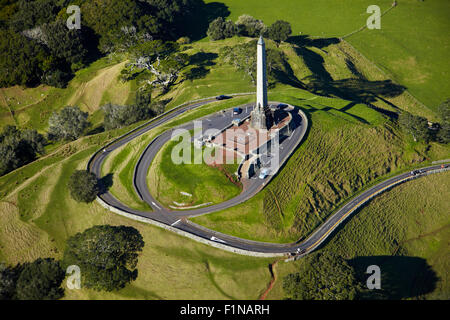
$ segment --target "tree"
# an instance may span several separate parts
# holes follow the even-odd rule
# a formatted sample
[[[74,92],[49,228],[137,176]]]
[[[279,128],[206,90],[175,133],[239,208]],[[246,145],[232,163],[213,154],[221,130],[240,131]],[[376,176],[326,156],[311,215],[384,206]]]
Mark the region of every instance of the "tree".
[[[79,202],[83,202],[88,203],[93,201],[96,197],[100,191],[98,180],[95,174],[90,172],[86,170],[76,170],[70,177],[68,185],[71,195],[73,199]]]
[[[267,33],[269,38],[273,40],[278,44],[283,41],[286,41],[292,32],[290,23],[285,21],[279,20],[275,22],[268,28],[268,31]]]
[[[444,124],[445,123],[450,123],[450,99],[448,98],[437,107],[437,111],[441,118]]]
[[[180,46],[175,42],[164,42],[160,40],[154,40],[135,46],[131,51],[133,59],[133,62],[130,63],[131,71],[135,68],[148,70],[153,78],[145,81],[147,85],[153,86],[158,85],[162,86],[165,91],[176,81],[181,70],[187,63],[189,59],[188,55],[184,53],[176,53]]]
[[[149,86],[145,86],[140,88],[136,91],[136,105],[141,108],[148,108],[151,104],[152,92],[152,88]]]
[[[54,139],[75,140],[79,138],[90,125],[87,119],[88,117],[88,112],[83,112],[77,107],[67,106],[58,113],[54,112],[49,120],[49,130],[48,134],[50,139]]]
[[[14,126],[9,126],[9,125],[4,128],[2,133],[0,133],[0,176],[7,173],[36,159],[38,154],[44,154],[44,145],[46,142],[44,137],[35,130],[28,130],[20,131]]]
[[[42,34],[43,32],[42,40],[49,49],[52,55],[57,58],[63,60],[75,71],[84,66],[87,54],[87,46],[85,36],[83,30],[69,30],[66,25],[65,21],[60,19],[56,21],[42,26]]]
[[[356,298],[358,293],[363,290],[361,286],[356,279],[356,271],[341,257],[332,252],[324,251],[326,252],[314,253],[304,258],[300,272],[289,274],[283,278],[283,287],[286,297],[290,299],[301,300],[351,300]]]
[[[450,142],[450,123],[446,122],[448,123],[442,123],[444,124],[440,125],[439,129],[436,135],[437,141],[446,144]]]
[[[436,135],[437,141],[438,141],[442,143],[449,143],[450,141],[450,99],[446,99],[445,101],[438,106],[437,110],[442,120],[442,124],[440,124],[439,129]]]
[[[221,53],[224,58],[224,61],[234,66],[238,70],[240,70],[250,77],[252,83],[256,85],[256,57],[255,52],[257,44],[257,40],[253,40],[246,43],[240,44],[230,47],[223,48]],[[287,77],[289,65],[286,61],[286,57],[282,51],[268,48],[266,51],[266,61],[269,85],[273,85],[280,78]]]
[[[221,17],[218,17],[210,23],[207,33],[211,40],[218,40],[232,37],[237,34],[237,29],[235,24],[231,21],[230,20],[226,21]]]
[[[165,105],[163,102],[159,101],[155,101],[150,105],[150,109],[154,117],[155,116],[159,115],[163,113],[164,113],[165,109]]]
[[[139,231],[132,227],[122,226],[99,225],[88,229],[81,233],[78,233],[67,240],[64,254],[63,263],[65,266],[72,265],[78,265],[82,271],[82,286],[96,290],[102,290],[109,291],[121,289],[127,284],[136,279],[138,272],[136,268],[138,257],[142,250],[145,244]]]
[[[267,32],[267,28],[264,23],[260,20],[258,20],[251,16],[246,14],[240,16],[236,22],[237,29],[237,33],[240,35],[244,36],[253,37],[265,36]]]
[[[109,130],[123,127],[145,119],[151,118],[153,114],[148,105],[147,105],[142,101],[138,101],[143,105],[139,106],[135,105],[128,106],[124,106],[112,104],[108,104],[103,106],[102,108],[104,112],[104,126],[106,130]]]
[[[65,277],[65,272],[61,267],[59,262],[51,258],[43,259],[40,258],[33,262],[25,264],[21,273],[17,281],[16,292],[17,298],[21,300],[54,300],[63,297],[65,291],[61,288],[61,284]]]
[[[14,267],[7,266],[0,262],[0,300],[11,300],[15,298],[16,288],[16,284],[22,270],[22,266],[18,265]]]
[[[426,118],[418,116],[413,115],[405,111],[400,114],[399,119],[399,124],[404,130],[412,135],[415,141],[423,141],[428,142],[430,138],[430,133],[428,127],[428,122]]]

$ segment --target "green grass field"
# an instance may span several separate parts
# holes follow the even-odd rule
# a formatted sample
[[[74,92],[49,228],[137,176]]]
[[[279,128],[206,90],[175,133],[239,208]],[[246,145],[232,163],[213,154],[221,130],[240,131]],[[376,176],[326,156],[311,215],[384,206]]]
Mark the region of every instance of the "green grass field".
[[[450,182],[450,173],[442,173],[414,180],[398,186],[374,199],[365,207],[357,212],[344,224],[320,250],[331,250],[350,260],[361,274],[361,280],[363,287],[368,276],[363,273],[370,264],[378,265],[381,270],[381,288],[387,291],[391,298],[398,299],[450,299],[450,289],[449,261],[448,257],[450,233],[450,222],[448,213],[450,209],[448,201]],[[282,263],[277,267],[279,279],[291,272],[296,272],[302,263],[301,259],[293,263]],[[281,280],[277,282],[267,299],[278,299],[283,293]],[[436,282],[430,281],[424,281],[424,275],[435,276],[440,279]]]
[[[346,39],[387,74],[389,78],[405,86],[420,101],[433,110],[440,103],[448,97],[450,64],[447,58],[447,53],[450,43],[448,13],[450,9],[450,2],[443,0],[424,1],[408,0],[398,0],[396,6],[381,18],[381,30],[364,30],[351,36]],[[285,0],[277,2],[275,11],[271,0],[223,0],[222,2],[230,13],[228,18],[234,21],[242,14],[249,14],[269,25],[279,19],[285,20],[291,23],[294,36],[306,35],[319,38],[342,37],[364,26],[369,15],[365,12],[368,6],[374,3],[369,0],[343,1],[333,0],[318,0],[313,2],[305,0]],[[392,0],[383,0],[376,3],[383,12],[391,7]],[[216,1],[208,0],[207,3]]]
[[[214,204],[222,202],[237,196],[241,191],[240,187],[229,180],[226,175],[217,168],[210,166],[204,162],[204,152],[210,153],[212,150],[200,149],[195,149],[192,143],[187,146],[191,148],[191,163],[174,164],[172,160],[172,154],[174,147],[180,142],[176,141],[171,141],[161,150],[153,161],[148,173],[148,184],[150,192],[163,204],[167,207],[173,206],[175,207],[182,206],[180,207]],[[229,174],[233,174],[237,171],[238,163],[229,168]],[[182,194],[181,192],[187,193],[190,195]]]

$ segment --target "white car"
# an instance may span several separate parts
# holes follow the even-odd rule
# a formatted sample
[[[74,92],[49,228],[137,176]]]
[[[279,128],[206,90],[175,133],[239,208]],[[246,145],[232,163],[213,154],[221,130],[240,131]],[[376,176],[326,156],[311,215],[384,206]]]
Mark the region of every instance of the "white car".
[[[261,170],[259,175],[259,179],[264,179],[270,174],[270,170],[266,168],[265,168]]]

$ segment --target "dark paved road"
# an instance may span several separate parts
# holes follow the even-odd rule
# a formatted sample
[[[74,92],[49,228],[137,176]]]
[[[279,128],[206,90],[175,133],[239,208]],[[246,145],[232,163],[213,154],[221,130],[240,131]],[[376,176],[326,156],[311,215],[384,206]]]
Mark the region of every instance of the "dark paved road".
[[[361,205],[377,194],[392,187],[396,184],[425,175],[431,171],[441,169],[439,165],[422,168],[422,173],[414,175],[409,172],[390,178],[376,185],[357,196],[345,204],[324,223],[310,236],[301,243],[280,244],[259,242],[239,238],[214,231],[195,224],[187,219],[188,218],[229,208],[247,200],[260,191],[269,181],[272,176],[265,179],[251,179],[247,188],[238,196],[222,203],[191,210],[176,211],[165,208],[152,197],[147,186],[147,172],[152,160],[163,145],[169,141],[173,130],[168,130],[157,137],[151,142],[142,155],[135,169],[135,188],[140,197],[152,207],[153,212],[145,212],[133,209],[120,202],[108,192],[98,196],[107,204],[123,211],[139,216],[149,218],[162,223],[206,239],[215,241],[232,247],[255,252],[280,254],[307,253],[318,247],[336,228],[344,220]],[[135,138],[191,109],[210,103],[216,100],[208,100],[180,108],[140,128],[136,129],[119,140],[106,146],[103,151],[99,151],[91,160],[88,166],[90,171],[101,177],[101,165],[110,152],[122,146]],[[290,138],[281,142],[280,159],[285,159],[305,136],[307,119],[302,119],[302,115],[292,111],[295,116],[294,120],[297,127]],[[220,112],[211,115],[203,119],[203,129],[214,128],[222,128],[234,118],[231,109],[224,114]],[[238,117],[246,117],[252,109],[252,105],[242,105],[243,112]],[[189,130],[193,128],[193,122],[181,126]]]

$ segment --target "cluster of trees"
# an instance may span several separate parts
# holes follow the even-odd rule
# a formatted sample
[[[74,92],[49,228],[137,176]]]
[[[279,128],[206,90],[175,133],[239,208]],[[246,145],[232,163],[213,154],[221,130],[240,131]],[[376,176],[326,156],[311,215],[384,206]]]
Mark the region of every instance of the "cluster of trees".
[[[99,225],[93,227],[75,235],[67,240],[63,258],[62,265],[66,267],[72,265],[76,265],[80,267],[81,273],[81,286],[100,291],[101,290],[109,291],[121,289],[126,285],[137,278],[138,272],[136,268],[139,254],[141,253],[145,244],[139,231],[132,227],[122,226]]]
[[[109,130],[123,127],[139,121],[152,118],[164,112],[165,106],[162,102],[159,101],[151,102],[151,86],[145,86],[136,91],[136,102],[134,105],[124,106],[112,104],[107,104],[102,107],[104,114],[104,126],[106,130]]]
[[[0,25],[0,68],[2,72],[0,76],[0,86],[21,85],[34,85],[42,83],[58,87],[64,87],[74,71],[78,70],[88,62],[88,49],[89,38],[86,33],[81,30],[69,30],[66,26],[66,22],[58,15],[62,8],[57,2],[52,0],[18,1],[8,0],[0,4],[0,14],[2,18]]]
[[[46,138],[35,130],[20,130],[13,126],[6,126],[0,134],[0,176],[18,168],[36,159],[38,155],[44,154],[44,147],[47,142]],[[132,124],[136,122],[154,117],[164,112],[165,106],[163,103],[158,101],[152,102],[151,97],[151,86],[145,86],[137,91],[136,96],[136,104],[128,106],[121,106],[112,104],[108,104],[102,107],[104,111],[104,126],[106,130],[118,128]],[[91,124],[88,120],[88,113],[75,106],[66,106],[58,112],[54,112],[49,119],[49,126],[47,138],[52,141],[63,140],[68,141],[72,141],[77,139],[84,135]],[[89,197],[82,194],[75,196],[76,192],[71,195],[78,201],[90,202]],[[83,182],[79,188],[81,193],[83,190],[83,184],[88,182],[78,177]],[[77,188],[75,182],[69,186],[74,190]],[[85,189],[84,192],[91,193],[92,189]]]
[[[186,36],[186,24],[204,5],[203,0],[79,0],[75,1],[63,0],[0,0],[0,76],[0,86],[23,85],[31,86],[43,83],[58,87],[64,87],[73,75],[73,72],[83,67],[100,54],[126,50],[137,44],[155,39],[174,40],[181,36]],[[82,16],[80,29],[69,30],[66,25],[69,15],[66,11],[69,5],[78,5]]]
[[[21,264],[14,266],[6,266],[0,263],[0,300],[55,300],[64,296],[64,291],[61,285],[65,277],[65,272],[61,267],[60,262],[50,258],[43,259],[39,258],[33,262]]]
[[[304,258],[299,272],[289,274],[283,278],[283,288],[287,299],[302,300],[351,300],[356,299],[363,290],[362,285],[357,280],[357,274],[354,268],[349,265],[346,260],[332,252],[327,251],[310,254]]]
[[[448,99],[438,106],[437,111],[442,121],[440,123],[436,123],[430,126],[427,119],[423,117],[413,115],[405,111],[402,112],[399,117],[399,124],[409,135],[410,133],[415,141],[423,141],[427,143],[430,141],[434,141],[446,144],[450,142],[450,99]]]
[[[36,159],[37,155],[40,155],[44,153],[44,146],[46,142],[45,138],[35,130],[25,130],[21,131],[14,126],[6,126],[0,134],[0,175],[3,175]]]
[[[207,33],[211,40],[219,40],[235,36],[235,35],[251,37],[258,37],[261,35],[271,39],[279,43],[288,39],[292,32],[289,22],[278,20],[268,27],[261,21],[249,15],[241,15],[235,23],[230,20],[225,21],[222,17],[218,17],[210,23]]]
[[[253,40],[246,43],[225,47],[221,50],[221,54],[226,62],[233,65],[238,70],[242,71],[249,76],[253,84],[256,84],[256,67],[257,59],[255,53],[255,51],[257,40]],[[269,48],[266,48],[266,63],[269,86],[271,86],[278,80],[280,80],[280,76],[285,75],[289,73],[287,60],[285,55],[281,50]]]
[[[131,227],[119,226],[99,225],[86,230],[71,237],[67,241],[62,261],[58,261],[51,258],[44,259],[40,258],[32,262],[10,266],[0,264],[0,300],[53,300],[62,298],[65,290],[61,287],[66,275],[65,271],[68,266],[75,265],[80,268],[81,275],[81,286],[92,289],[109,291],[118,290],[137,278],[138,271],[136,267],[139,255],[142,251],[145,244],[139,231]]]

